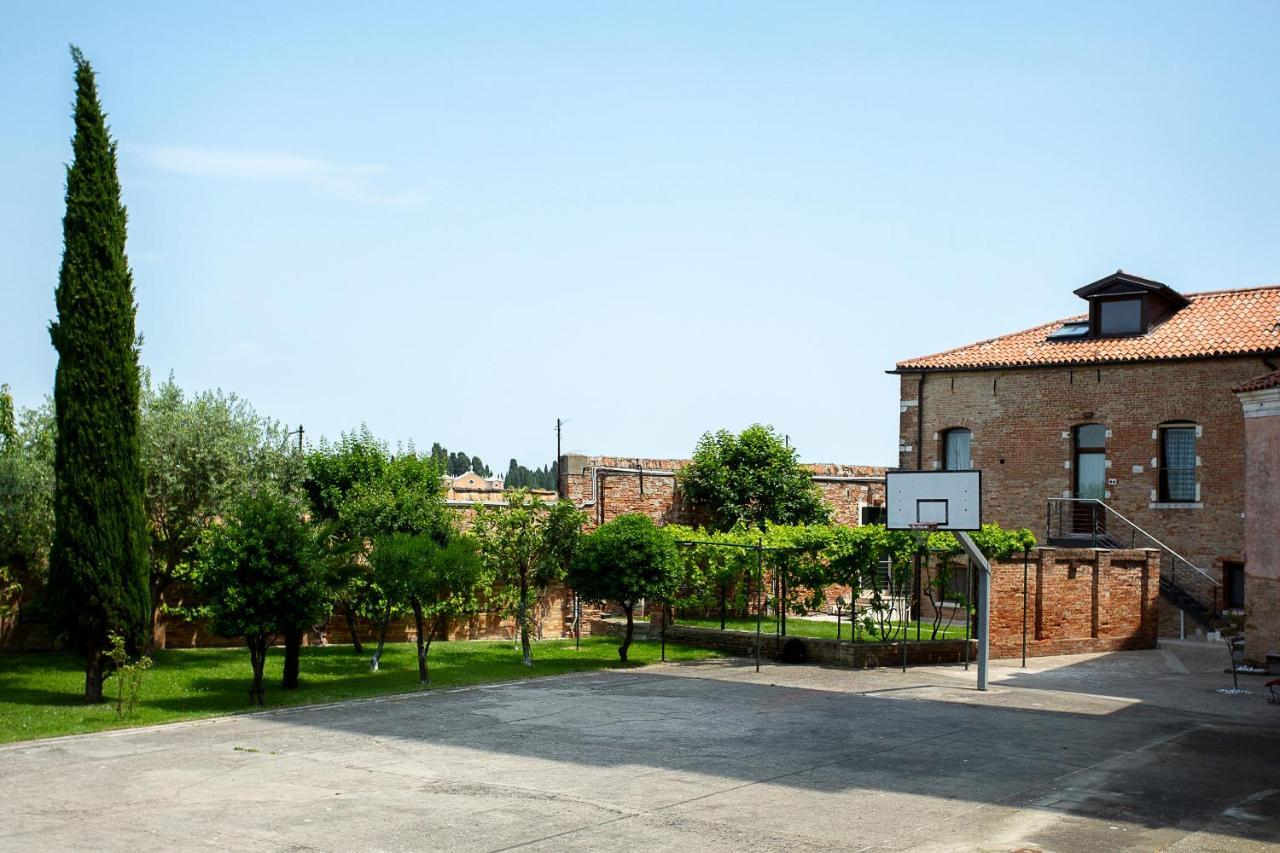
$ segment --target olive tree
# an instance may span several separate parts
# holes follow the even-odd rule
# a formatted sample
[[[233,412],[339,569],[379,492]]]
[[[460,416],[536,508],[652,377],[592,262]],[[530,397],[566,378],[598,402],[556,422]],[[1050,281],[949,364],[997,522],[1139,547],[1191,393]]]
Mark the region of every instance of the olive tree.
[[[43,587],[54,524],[53,496],[54,490],[54,416],[50,399],[37,408],[15,412],[7,386],[0,386],[0,615],[17,611],[20,597],[27,598],[34,595]]]
[[[262,435],[260,418],[243,399],[213,391],[187,397],[171,376],[156,388],[144,381],[142,401],[142,451],[146,505],[150,534],[150,593],[153,641],[161,613],[174,584],[192,581],[198,540],[216,519],[228,511],[234,499],[249,486]]]

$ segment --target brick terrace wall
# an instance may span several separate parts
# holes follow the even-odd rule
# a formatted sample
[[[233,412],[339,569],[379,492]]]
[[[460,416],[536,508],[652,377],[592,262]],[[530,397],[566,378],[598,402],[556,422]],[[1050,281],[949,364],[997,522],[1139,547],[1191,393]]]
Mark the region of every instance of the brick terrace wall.
[[[1032,553],[1028,569],[1027,600],[1028,656],[1155,648],[1159,621],[1159,566],[1157,550],[1039,549]],[[990,639],[993,658],[1017,657],[1021,654],[1023,623],[1023,562],[1019,560],[993,563]]]
[[[1256,358],[1224,358],[1155,363],[978,371],[931,371],[925,375],[923,390],[923,441],[917,439],[917,414],[921,407],[920,373],[902,375],[900,395],[900,465],[905,469],[933,470],[940,464],[943,432],[956,426],[972,430],[972,465],[983,470],[983,519],[1009,527],[1027,527],[1044,537],[1046,499],[1073,494],[1073,426],[1099,422],[1111,432],[1107,440],[1108,477],[1118,482],[1108,488],[1108,504],[1216,578],[1222,575],[1224,561],[1244,561],[1244,417],[1231,389],[1267,369]],[[1159,484],[1158,443],[1152,433],[1164,422],[1187,420],[1203,428],[1197,443],[1199,503],[1172,508],[1151,499]],[[1195,591],[1208,599],[1213,591],[1207,586]],[[1172,631],[1177,621],[1165,620]]]
[[[689,462],[681,459],[644,459],[610,456],[588,456],[569,454],[561,457],[559,467],[564,496],[589,513],[589,526],[593,527],[624,514],[641,512],[661,524],[673,523],[690,524],[695,520],[680,501],[673,474]],[[884,507],[884,467],[815,463],[806,466],[813,472],[815,482],[833,508],[835,520],[843,524],[856,525],[860,523],[861,508],[865,506]],[[858,482],[841,479],[850,477],[876,479],[882,482]],[[627,471],[596,470],[601,468],[632,469]]]

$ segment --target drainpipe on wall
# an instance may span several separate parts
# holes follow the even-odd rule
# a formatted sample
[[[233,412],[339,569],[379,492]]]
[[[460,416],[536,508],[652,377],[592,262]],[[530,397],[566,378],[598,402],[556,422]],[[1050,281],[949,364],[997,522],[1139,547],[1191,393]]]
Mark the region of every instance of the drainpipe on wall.
[[[917,398],[917,444],[916,448],[917,460],[917,470],[923,470],[923,440],[924,418],[924,389],[926,372],[922,371],[918,379]]]

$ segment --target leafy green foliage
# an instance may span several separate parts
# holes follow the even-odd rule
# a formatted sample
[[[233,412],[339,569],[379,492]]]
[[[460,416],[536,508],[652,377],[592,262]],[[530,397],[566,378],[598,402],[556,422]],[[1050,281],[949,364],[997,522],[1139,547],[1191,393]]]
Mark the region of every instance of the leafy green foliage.
[[[739,526],[731,531],[718,532],[672,525],[664,528],[680,545],[678,553],[681,566],[679,589],[672,599],[676,605],[694,612],[709,609],[726,590],[734,590],[735,609],[742,612],[753,606],[757,593],[770,608],[800,613],[821,608],[826,586],[848,586],[869,602],[863,616],[868,632],[891,640],[902,624],[893,620],[893,598],[902,595],[910,576],[912,558],[918,553],[933,553],[943,560],[959,552],[959,544],[950,533],[931,533],[922,549],[915,532],[890,530],[881,525],[766,525],[763,532]],[[1007,530],[990,523],[972,535],[980,550],[991,559],[1003,560],[1036,546],[1035,536],[1027,529]],[[774,587],[771,591],[756,590],[757,571]],[[947,584],[945,575],[936,583]]]
[[[141,648],[150,619],[148,538],[139,434],[139,372],[133,283],[125,255],[126,221],[116,169],[116,146],[109,136],[92,69],[77,48],[72,48],[77,89],[74,116],[73,162],[67,169],[63,259],[56,294],[58,317],[49,330],[59,356],[54,393],[57,416],[55,530],[50,553],[49,588],[58,618],[86,660],[86,700],[102,700],[103,658],[109,631],[123,635],[131,649]]]
[[[710,529],[725,533],[740,524],[759,529],[767,522],[778,524],[810,524],[828,522],[831,513],[809,473],[798,461],[798,456],[770,426],[752,425],[737,436],[725,430],[704,434],[698,443],[690,463],[678,472],[678,484],[683,497]]]
[[[486,572],[474,540],[464,535],[456,535],[443,545],[426,535],[394,534],[378,539],[371,556],[375,577],[381,589],[390,600],[407,604],[413,611],[416,623],[420,682],[429,684],[428,656],[432,638],[446,629],[448,619],[477,611],[481,586],[486,582]]]
[[[0,387],[0,615],[15,613],[19,605],[18,596],[25,591],[27,597],[35,596],[44,586],[48,555],[54,530],[54,459],[55,427],[52,403],[49,399],[40,407],[15,414],[6,386]]]
[[[250,650],[254,676],[250,699],[263,704],[262,671],[267,648],[274,636],[311,623],[321,615],[325,601],[324,570],[311,532],[302,518],[298,504],[275,489],[263,488],[239,498],[223,524],[213,526],[201,542],[199,588],[206,599],[212,628],[224,636],[243,636]]]
[[[344,528],[364,537],[382,536],[395,533],[428,534],[442,542],[448,537],[449,529],[443,503],[444,489],[439,470],[429,458],[419,456],[411,450],[399,454],[385,463],[373,477],[354,483],[342,498],[337,518]]]
[[[150,524],[151,600],[153,611],[158,612],[170,587],[178,580],[192,581],[196,547],[201,535],[217,518],[228,512],[233,500],[257,482],[286,479],[284,463],[268,461],[268,456],[296,454],[277,445],[252,406],[235,396],[210,391],[187,397],[171,376],[157,387],[144,384],[142,403],[142,455],[144,463],[147,513]]]
[[[479,507],[472,532],[479,544],[479,550],[495,582],[494,601],[505,614],[515,618],[520,633],[524,665],[532,666],[530,637],[538,602],[551,584],[564,578],[576,550],[586,516],[566,500],[549,505],[522,489],[507,491],[507,506]]]
[[[645,515],[627,514],[611,520],[583,538],[572,561],[568,577],[569,584],[585,600],[595,602],[619,601],[627,616],[627,632],[618,650],[621,660],[625,663],[633,634],[633,613],[635,604],[642,598],[656,598],[666,602],[680,584],[680,566],[675,545],[669,534]]]
[[[307,477],[305,486],[314,518],[337,521],[348,494],[357,486],[370,484],[379,477],[388,464],[389,454],[386,444],[376,439],[365,425],[360,430],[342,434],[336,443],[323,442],[307,456]]]

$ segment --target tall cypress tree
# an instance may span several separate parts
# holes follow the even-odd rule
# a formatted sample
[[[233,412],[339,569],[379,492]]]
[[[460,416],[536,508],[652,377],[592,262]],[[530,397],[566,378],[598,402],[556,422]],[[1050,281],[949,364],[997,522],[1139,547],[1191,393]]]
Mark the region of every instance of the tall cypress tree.
[[[49,326],[53,344],[59,355],[54,392],[57,426],[56,456],[55,531],[50,555],[49,590],[63,626],[86,661],[85,699],[101,701],[107,634],[120,633],[134,650],[140,649],[149,623],[148,546],[139,437],[139,371],[133,284],[125,253],[126,212],[121,203],[114,142],[110,138],[96,88],[94,72],[79,50],[72,46],[76,86],[72,164],[67,168],[64,251],[56,297],[58,319]]]

